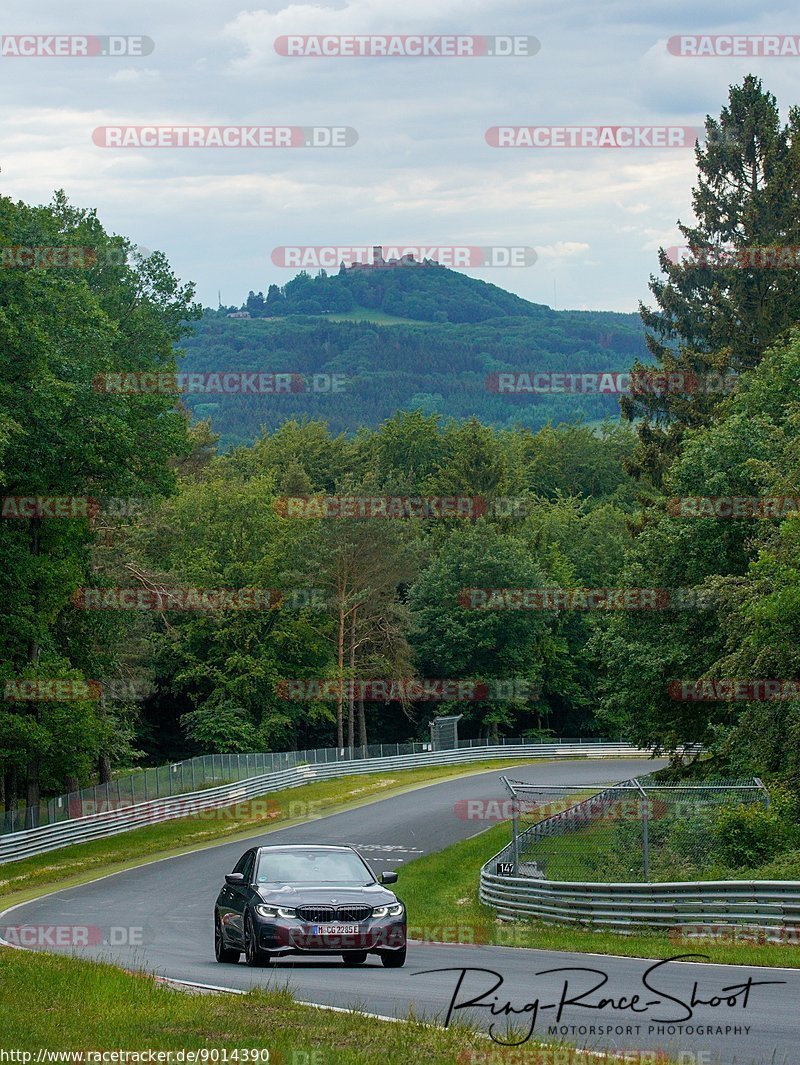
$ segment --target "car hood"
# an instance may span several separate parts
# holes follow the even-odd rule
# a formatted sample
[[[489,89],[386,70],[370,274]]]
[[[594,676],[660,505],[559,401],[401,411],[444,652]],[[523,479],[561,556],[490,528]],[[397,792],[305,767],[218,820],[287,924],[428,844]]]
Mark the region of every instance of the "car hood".
[[[342,905],[355,904],[368,905],[376,907],[396,902],[396,895],[383,886],[378,884],[362,887],[341,886],[335,885],[321,887],[300,885],[296,887],[292,885],[275,886],[267,884],[258,886],[257,890],[263,901],[268,904],[290,907],[305,905]]]

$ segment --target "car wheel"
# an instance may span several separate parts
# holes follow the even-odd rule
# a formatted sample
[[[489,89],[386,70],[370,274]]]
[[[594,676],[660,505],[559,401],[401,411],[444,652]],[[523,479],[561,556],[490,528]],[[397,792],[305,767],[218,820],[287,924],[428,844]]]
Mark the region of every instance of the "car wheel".
[[[224,941],[221,924],[218,915],[215,915],[214,926],[214,938],[215,956],[218,963],[237,963],[240,955],[240,951],[226,947]]]
[[[245,958],[247,965],[254,967],[261,967],[269,964],[271,959],[269,955],[258,949],[255,933],[249,916],[245,920],[244,930]]]
[[[366,960],[369,952],[363,951],[361,952],[353,952],[343,953],[342,956],[345,966],[355,966],[363,964]]]
[[[384,967],[393,968],[398,968],[404,966],[406,959],[406,946],[399,950],[381,953],[381,960]]]

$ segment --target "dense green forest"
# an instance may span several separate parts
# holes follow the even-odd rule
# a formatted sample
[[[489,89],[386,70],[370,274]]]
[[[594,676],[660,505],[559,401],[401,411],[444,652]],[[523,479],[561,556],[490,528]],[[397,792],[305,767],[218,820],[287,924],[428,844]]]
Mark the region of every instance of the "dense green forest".
[[[757,773],[800,790],[800,704],[795,700],[675,700],[675,681],[799,677],[800,664],[800,524],[795,517],[687,518],[669,501],[685,496],[797,497],[799,489],[800,280],[796,272],[675,264],[662,255],[643,317],[650,360],[668,369],[738,373],[735,394],[632,396],[623,404],[627,423],[539,425],[455,404],[406,403],[397,383],[410,351],[438,380],[488,372],[522,358],[559,358],[567,370],[597,369],[600,351],[626,369],[639,358],[639,332],[621,316],[557,314],[545,308],[470,324],[375,327],[318,321],[233,321],[208,313],[185,335],[200,312],[162,255],[104,256],[86,270],[7,269],[0,272],[0,554],[3,560],[0,605],[0,766],[5,806],[108,777],[117,768],[199,752],[263,750],[423,738],[440,704],[412,698],[386,700],[340,687],[338,697],[287,698],[287,682],[376,678],[473,680],[486,686],[479,698],[459,703],[462,736],[545,735],[622,737],[672,750],[688,741],[707,745],[717,771]],[[750,77],[734,88],[697,159],[696,223],[683,234],[698,247],[800,244],[800,112],[781,123],[775,99]],[[349,414],[287,409],[249,415],[244,407],[187,406],[168,394],[108,394],[93,387],[98,373],[176,370],[180,343],[191,348],[192,369],[263,369],[265,348],[253,339],[274,332],[269,369],[334,370],[374,377],[374,393],[352,394]],[[94,212],[75,209],[59,193],[47,208],[0,200],[0,236],[9,245],[128,247],[105,232]],[[691,589],[669,609],[470,609],[466,589]],[[481,504],[462,516],[357,517],[299,516],[290,501],[318,497],[479,499]],[[143,603],[187,589],[274,589],[258,609],[79,609],[99,589],[135,589]],[[19,697],[25,680],[100,681],[91,697]],[[96,500],[83,517],[6,507],[17,497]]]
[[[227,311],[206,311],[184,342],[186,356],[181,368],[188,372],[253,371],[343,375],[343,390],[340,394],[232,395],[186,394],[185,403],[198,418],[211,418],[223,448],[255,440],[263,428],[273,429],[287,418],[324,418],[335,432],[352,432],[363,426],[376,426],[399,410],[417,409],[456,418],[477,417],[486,424],[509,428],[518,424],[534,429],[582,418],[590,422],[620,415],[617,396],[562,393],[531,395],[497,394],[487,383],[490,375],[502,371],[627,371],[635,359],[648,359],[641,320],[637,315],[606,312],[553,311],[447,269],[412,271],[418,286],[439,294],[443,290],[458,302],[474,288],[492,290],[491,314],[471,324],[381,324],[365,321],[329,321],[319,317],[238,320],[226,318]],[[404,271],[375,269],[373,276],[380,282]]]

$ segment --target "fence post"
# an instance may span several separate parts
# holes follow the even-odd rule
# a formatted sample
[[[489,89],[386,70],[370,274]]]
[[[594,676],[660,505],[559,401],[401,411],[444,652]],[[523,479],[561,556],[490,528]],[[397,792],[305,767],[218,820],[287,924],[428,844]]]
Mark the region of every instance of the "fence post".
[[[649,829],[647,793],[636,778],[632,778],[640,793],[640,803],[642,826],[643,866],[644,881],[649,883],[650,879],[649,844]]]
[[[753,777],[754,781],[757,786],[763,790],[765,798],[765,806],[768,810],[770,807],[770,795],[768,790],[759,777]]]
[[[509,781],[505,776],[501,776],[501,780],[508,790],[512,797],[512,854],[514,870],[514,876],[518,875],[519,857],[518,822],[518,805],[516,799],[516,794],[513,787]]]

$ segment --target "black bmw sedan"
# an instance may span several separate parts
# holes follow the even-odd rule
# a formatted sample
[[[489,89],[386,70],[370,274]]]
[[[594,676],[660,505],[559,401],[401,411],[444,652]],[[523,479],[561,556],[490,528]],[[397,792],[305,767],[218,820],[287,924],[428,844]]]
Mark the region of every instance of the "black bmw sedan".
[[[377,879],[362,857],[350,846],[330,846],[287,845],[250,848],[240,859],[217,897],[213,916],[216,961],[233,964],[243,952],[248,966],[267,965],[273,957],[289,955],[341,955],[345,965],[362,965],[370,953],[378,955],[385,967],[399,967],[405,964],[407,919],[404,905],[384,885],[397,882],[397,872],[384,872]]]

